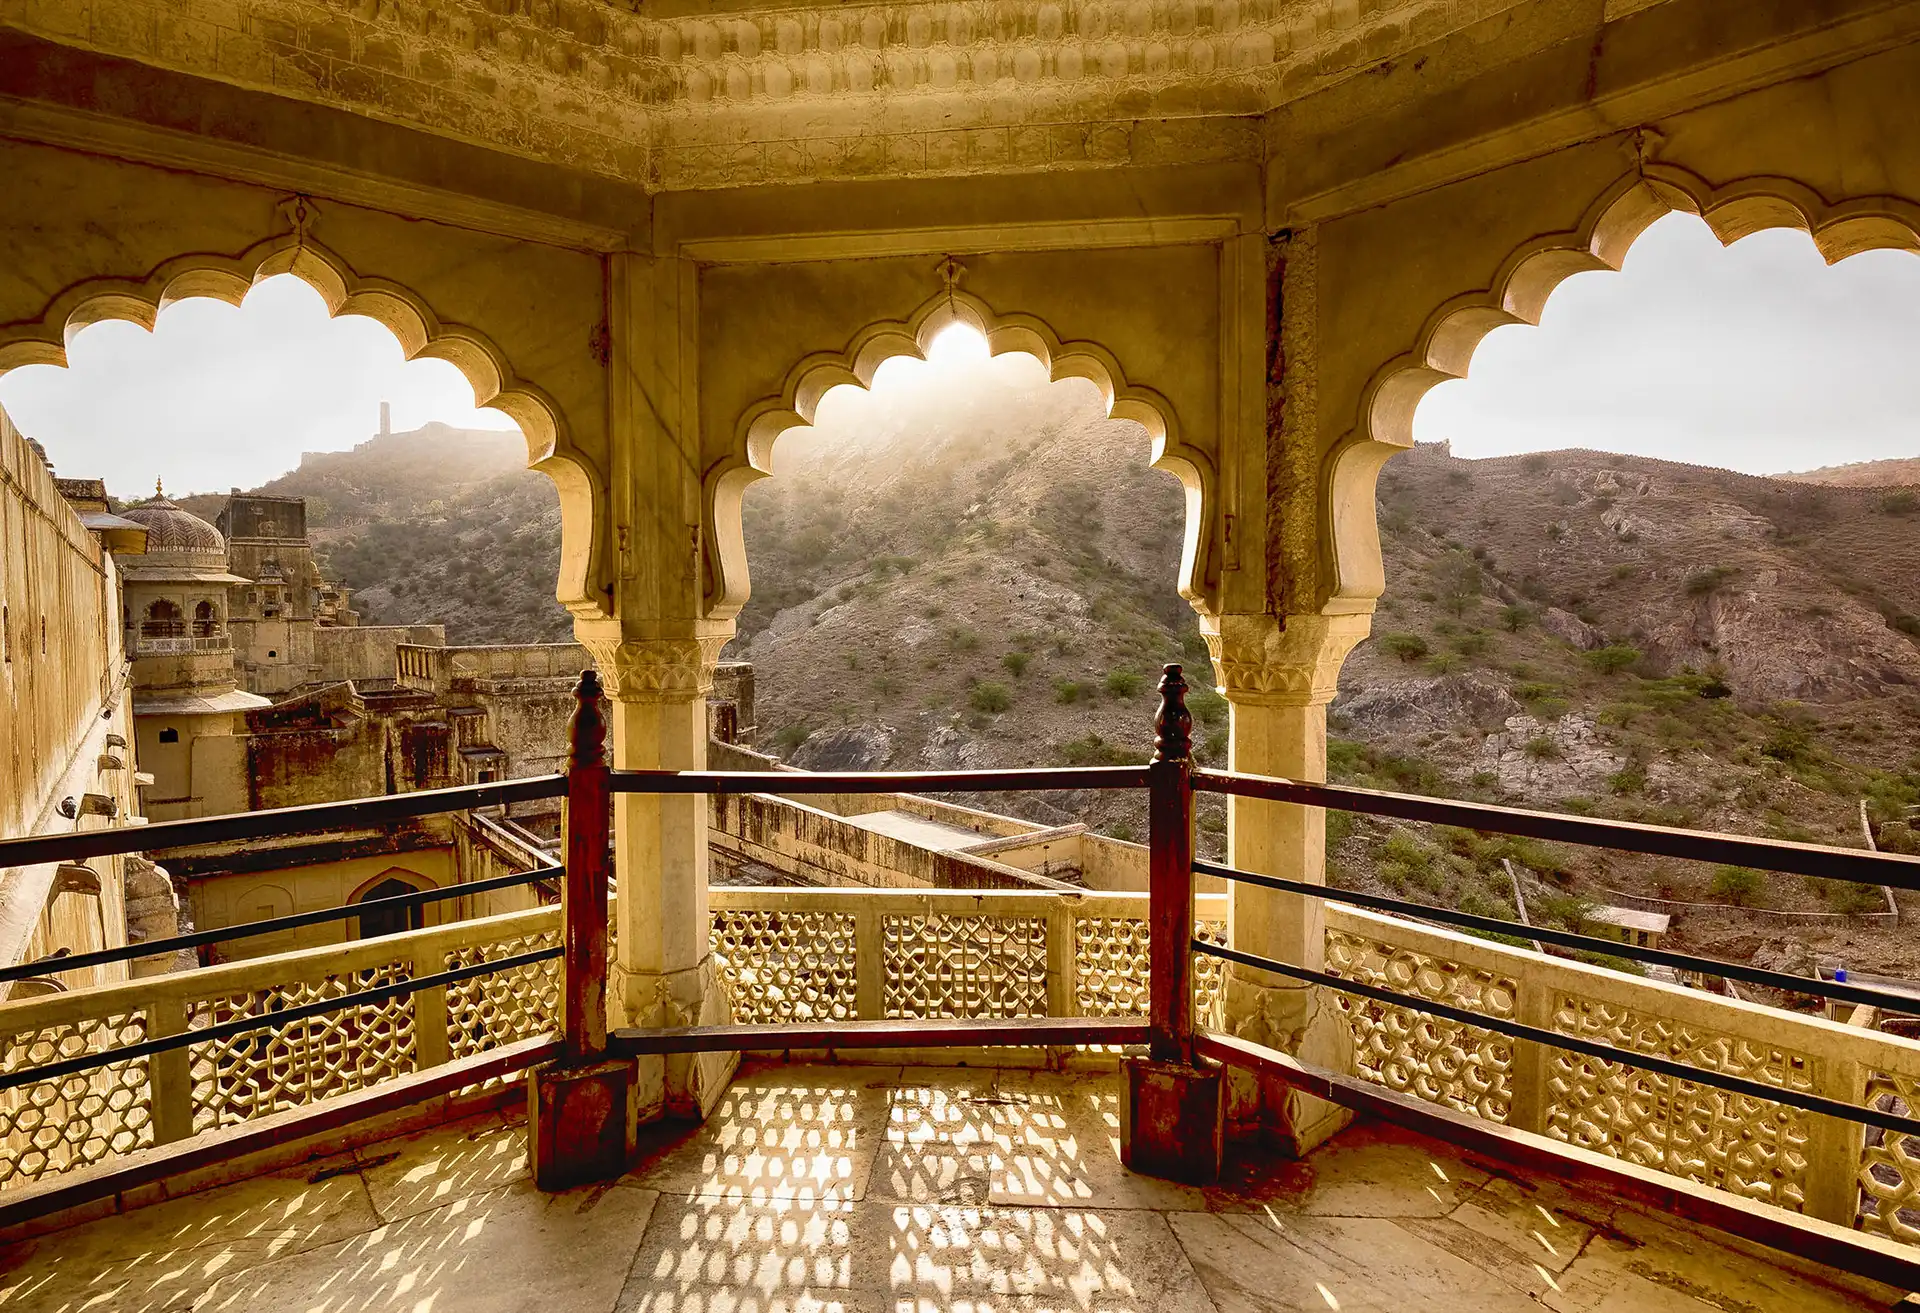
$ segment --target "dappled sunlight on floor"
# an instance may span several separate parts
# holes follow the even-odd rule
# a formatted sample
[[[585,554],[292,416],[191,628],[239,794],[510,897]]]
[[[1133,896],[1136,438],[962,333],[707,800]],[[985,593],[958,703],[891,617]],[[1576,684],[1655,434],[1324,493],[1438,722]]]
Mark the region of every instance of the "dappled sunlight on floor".
[[[1200,1190],[1132,1175],[1118,1164],[1119,1084],[1112,1074],[847,1066],[749,1068],[704,1126],[649,1129],[637,1168],[616,1184],[542,1196],[527,1180],[524,1129],[510,1116],[486,1115],[0,1249],[0,1309],[71,1313],[292,1310],[308,1313],[443,1313],[537,1308],[572,1313],[781,1313],[785,1310],[1140,1313],[1420,1313],[1458,1310],[1653,1313],[1741,1310],[1835,1313],[1890,1304],[1787,1267],[1791,1260],[1548,1181],[1526,1178],[1385,1124],[1359,1123],[1303,1163],[1236,1151],[1223,1183]]]

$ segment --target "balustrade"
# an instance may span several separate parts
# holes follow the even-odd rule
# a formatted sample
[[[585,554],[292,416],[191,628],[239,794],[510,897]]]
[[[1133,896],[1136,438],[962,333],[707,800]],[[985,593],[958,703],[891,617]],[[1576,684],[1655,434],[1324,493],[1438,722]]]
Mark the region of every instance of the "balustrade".
[[[175,1141],[364,1088],[551,1030],[557,1013],[559,962],[548,960],[296,1021],[271,1031],[257,1030],[0,1090],[0,1190],[105,1161],[114,1155]],[[445,971],[559,945],[559,909],[543,909],[25,1000],[0,1006],[0,1080],[63,1060],[275,1013]]]
[[[813,1046],[1099,1045],[1150,1039],[1163,1064],[1233,1054],[1313,1091],[1363,1086],[1344,1073],[1303,1073],[1218,1034],[1225,960],[1324,986],[1352,1036],[1358,1077],[1397,1094],[1753,1201],[1908,1244],[1920,1243],[1920,1044],[1875,1030],[1751,1004],[1429,925],[1509,934],[1508,923],[1224,867],[1191,858],[1191,791],[1200,788],[1691,858],[1723,855],[1774,869],[1920,887],[1913,860],[1191,769],[1181,719],[1162,710],[1160,758],[1149,768],[780,777],[782,794],[951,789],[1149,787],[1154,799],[1152,893],[1038,890],[713,888],[708,899],[712,961],[730,1004],[730,1026],[606,1031],[606,819],[614,792],[714,794],[765,782],[747,774],[607,770],[594,680],[583,677],[569,775],[293,810],[291,828],[337,814],[375,821],[523,797],[570,795],[565,905],[0,1005],[0,1187],[17,1186],[365,1088],[558,1031],[563,1073],[589,1071],[600,1057],[778,1046],[803,1033]],[[1324,973],[1226,947],[1227,895],[1192,892],[1193,871],[1327,900]],[[1615,944],[1621,954],[1871,1005],[1875,991]],[[148,844],[98,832],[4,842],[23,861],[76,858]],[[271,813],[146,827],[161,844],[275,832]],[[128,1055],[73,1074],[59,1067],[123,1048]],[[1563,949],[1594,946],[1577,934],[1533,928]],[[286,1012],[286,1024],[245,1030],[246,1021]],[[165,1049],[155,1042],[201,1031],[208,1037]],[[1178,712],[1178,675],[1168,672],[1169,705]],[[451,971],[472,975],[405,988]]]

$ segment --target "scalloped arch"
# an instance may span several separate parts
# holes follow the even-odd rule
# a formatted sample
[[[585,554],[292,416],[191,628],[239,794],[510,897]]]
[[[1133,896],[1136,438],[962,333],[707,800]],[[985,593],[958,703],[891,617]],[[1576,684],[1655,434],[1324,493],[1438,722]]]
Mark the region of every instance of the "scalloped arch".
[[[1675,210],[1699,215],[1724,245],[1768,228],[1793,227],[1807,232],[1829,264],[1870,249],[1920,250],[1920,203],[1881,194],[1831,203],[1802,183],[1775,177],[1755,177],[1715,187],[1680,167],[1653,162],[1604,191],[1573,231],[1542,236],[1521,246],[1505,260],[1489,288],[1451,298],[1427,319],[1413,349],[1379,369],[1363,394],[1361,423],[1329,452],[1322,467],[1333,559],[1333,588],[1325,611],[1368,611],[1385,586],[1376,514],[1376,480],[1387,460],[1412,446],[1412,424],[1419,401],[1438,383],[1466,376],[1474,350],[1491,329],[1516,322],[1537,325],[1548,297],[1563,280],[1578,272],[1620,268],[1628,249],[1654,221]]]
[[[1063,340],[1042,319],[1026,314],[998,314],[981,298],[957,289],[937,293],[905,319],[872,324],[856,333],[843,350],[806,355],[788,374],[780,394],[752,404],[737,423],[731,453],[708,469],[704,479],[713,567],[708,582],[709,615],[731,620],[747,602],[750,586],[741,515],[742,494],[751,483],[771,475],[772,447],[784,432],[811,424],[824,393],[843,384],[869,389],[881,363],[900,355],[922,360],[939,334],[957,323],[971,327],[986,339],[991,356],[1019,351],[1034,356],[1048,371],[1049,379],[1084,378],[1099,388],[1109,416],[1138,422],[1151,436],[1151,466],[1174,474],[1184,487],[1186,511],[1178,589],[1197,610],[1205,607],[1206,534],[1215,495],[1215,470],[1209,455],[1182,440],[1172,402],[1155,390],[1130,382],[1115,356],[1099,343]]]
[[[605,477],[573,444],[559,407],[540,389],[516,377],[504,354],[479,331],[441,321],[423,299],[398,284],[357,275],[345,260],[312,240],[290,233],[258,243],[240,255],[188,254],[162,263],[142,279],[96,278],[77,284],[54,297],[38,320],[0,326],[0,375],[27,364],[67,365],[67,346],[78,331],[106,319],[130,320],[151,332],[160,311],[185,298],[208,297],[238,306],[255,283],[284,273],[296,275],[320,292],[330,315],[357,314],[379,322],[397,337],[406,360],[429,356],[455,365],[473,386],[476,405],[496,407],[516,422],[528,445],[528,467],[546,473],[559,488],[562,517],[562,559],[556,592],[574,615],[589,619],[605,613],[592,577],[605,498]]]

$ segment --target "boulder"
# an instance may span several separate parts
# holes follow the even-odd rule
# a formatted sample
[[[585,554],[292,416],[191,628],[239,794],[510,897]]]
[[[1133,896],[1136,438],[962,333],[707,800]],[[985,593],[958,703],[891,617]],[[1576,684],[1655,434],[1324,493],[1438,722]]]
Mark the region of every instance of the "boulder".
[[[1607,645],[1607,639],[1601,631],[1562,608],[1548,607],[1540,618],[1539,624],[1543,630],[1584,651],[1594,650]]]
[[[1503,683],[1478,671],[1373,686],[1336,700],[1333,708],[1343,715],[1349,728],[1370,735],[1415,735],[1440,730],[1498,727],[1525,710]]]
[[[809,736],[791,755],[790,764],[809,771],[862,771],[883,769],[892,757],[895,730],[883,724],[862,724],[818,731]]]

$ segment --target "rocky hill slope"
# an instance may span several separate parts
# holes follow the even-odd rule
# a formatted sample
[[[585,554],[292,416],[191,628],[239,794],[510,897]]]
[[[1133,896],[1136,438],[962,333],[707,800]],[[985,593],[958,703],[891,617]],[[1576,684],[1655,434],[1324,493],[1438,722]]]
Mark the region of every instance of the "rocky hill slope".
[[[419,430],[376,437],[346,452],[306,453],[297,469],[252,491],[308,498],[309,533],[328,558],[328,568],[355,588],[353,604],[367,624],[444,623],[451,643],[558,642],[571,637],[571,620],[553,598],[559,536],[559,508],[551,481],[526,467],[526,442],[517,431],[462,430],[434,422]],[[182,504],[211,520],[225,496],[208,494],[181,499]]]
[[[1917,848],[1905,820],[1920,798],[1920,500],[1886,488],[1758,477],[1579,450],[1471,462],[1423,447],[1395,459],[1381,478],[1380,513],[1389,584],[1370,640],[1351,657],[1331,719],[1333,777],[1369,785],[1653,822],[1861,845],[1863,813],[1882,846]],[[744,509],[754,593],[729,654],[757,664],[760,745],[815,769],[943,767],[1141,761],[1149,751],[1154,675],[1165,660],[1206,665],[1192,613],[1173,591],[1183,508],[1177,481],[1148,467],[1145,432],[1107,418],[1090,385],[1038,386],[1029,361],[957,369],[909,400],[876,392],[839,426],[782,438],[779,476],[750,488]],[[373,621],[445,620],[455,641],[522,641],[566,635],[550,591],[558,528],[553,493],[512,442],[424,430],[306,463],[268,488],[319,497],[314,520]],[[1920,956],[1892,929],[1858,919],[1885,901],[1846,886],[1330,817],[1337,880],[1509,916],[1517,882],[1536,918],[1576,925],[1588,904],[1630,896],[1723,906],[1682,911],[1677,944],[1744,959],[1803,965],[1810,950],[1865,970],[1920,971]],[[1136,799],[1060,796],[979,800],[1051,822],[1080,818],[1123,838],[1145,834]],[[1224,760],[1224,704],[1208,692],[1195,697],[1202,759]],[[1211,798],[1201,809],[1202,846],[1221,847],[1225,815]]]
[[[1808,471],[1782,474],[1776,477],[1789,481],[1853,487],[1912,488],[1920,487],[1920,458],[1895,458],[1818,468]]]

